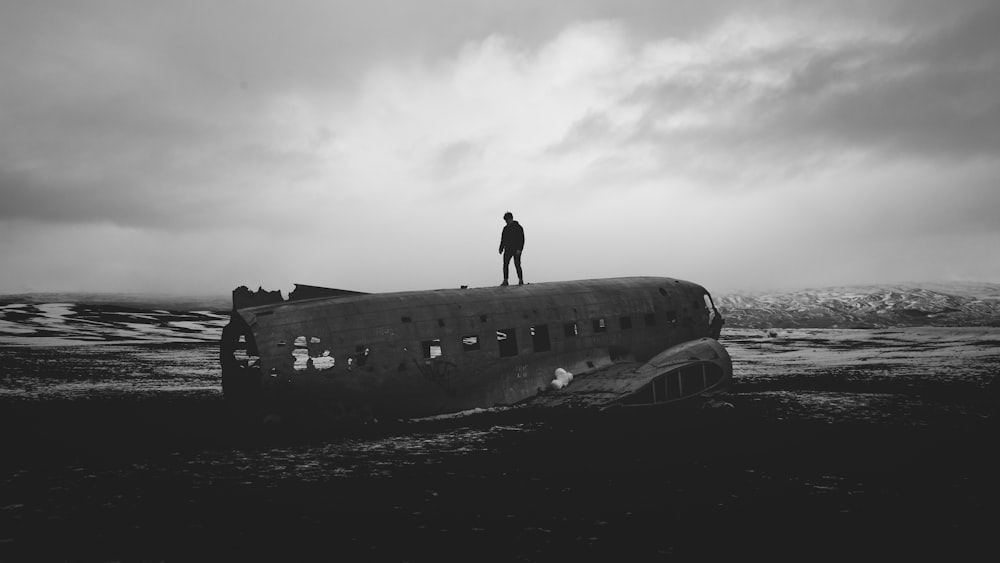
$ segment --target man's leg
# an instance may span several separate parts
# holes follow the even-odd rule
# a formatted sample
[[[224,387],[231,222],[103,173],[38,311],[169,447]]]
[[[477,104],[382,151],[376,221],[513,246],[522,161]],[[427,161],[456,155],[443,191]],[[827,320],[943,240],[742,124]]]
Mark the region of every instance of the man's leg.
[[[521,257],[520,253],[514,254],[514,260],[515,268],[520,282],[522,285],[524,281],[521,263]],[[505,277],[506,280],[506,274]]]
[[[510,253],[505,251],[503,258],[503,283],[505,286],[508,282],[509,274],[509,264],[511,259],[513,255]]]

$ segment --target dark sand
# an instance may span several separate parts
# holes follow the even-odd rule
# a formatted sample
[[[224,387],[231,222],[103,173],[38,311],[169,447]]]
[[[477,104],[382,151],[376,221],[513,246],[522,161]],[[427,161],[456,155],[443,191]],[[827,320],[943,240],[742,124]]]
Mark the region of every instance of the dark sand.
[[[760,556],[790,560],[977,559],[993,550],[999,500],[996,402],[988,387],[1000,364],[1000,330],[780,331],[774,338],[761,331],[728,331],[723,341],[734,357],[738,380],[726,398],[733,408],[613,411],[604,413],[507,411],[419,423],[383,422],[306,435],[288,427],[246,426],[229,417],[218,389],[191,386],[190,390],[31,397],[3,396],[0,477],[0,560],[236,560],[663,560],[674,556],[712,560]],[[56,349],[17,356],[39,362]]]

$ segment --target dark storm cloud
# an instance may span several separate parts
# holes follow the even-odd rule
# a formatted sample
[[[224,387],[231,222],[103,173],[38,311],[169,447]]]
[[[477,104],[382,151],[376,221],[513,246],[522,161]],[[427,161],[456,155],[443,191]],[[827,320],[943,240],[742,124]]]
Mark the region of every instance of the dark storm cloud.
[[[966,15],[964,20],[926,35],[909,37],[895,44],[865,46],[846,53],[820,53],[795,75],[788,91],[768,101],[775,107],[760,124],[766,128],[776,127],[789,133],[800,132],[790,138],[814,135],[853,145],[869,146],[883,152],[952,159],[994,156],[1000,152],[1000,99],[994,94],[1000,90],[1000,37],[996,34],[1000,21],[1000,5],[995,4]]]
[[[802,41],[782,44],[688,69],[680,76],[642,85],[623,103],[642,106],[647,114],[638,124],[630,141],[671,147],[686,143],[699,149],[725,150],[754,161],[787,159],[789,166],[818,152],[834,156],[845,151],[866,151],[892,157],[959,159],[994,157],[1000,150],[1000,70],[1000,4],[981,5],[952,22],[921,22],[926,27],[898,30],[894,37],[859,37],[836,43]],[[740,120],[719,120],[701,129],[674,131],[658,129],[655,124],[673,111],[694,105],[723,116],[731,105],[747,103]],[[759,87],[744,77],[758,71],[788,73],[782,84]]]
[[[210,227],[219,220],[219,211],[226,209],[226,201],[218,201],[218,194],[205,193],[200,196],[192,196],[153,182],[148,186],[137,185],[133,178],[108,178],[105,184],[92,184],[79,180],[45,183],[44,179],[35,176],[0,172],[0,199],[5,203],[0,209],[0,219],[22,219],[58,223],[103,223],[157,229],[194,229]],[[125,184],[133,186],[131,190],[122,189]],[[244,205],[233,205],[240,208]]]
[[[107,196],[88,186],[78,188],[74,191],[40,185],[34,177],[28,175],[8,173],[0,171],[0,197],[5,203],[0,209],[0,219],[25,219],[56,222],[100,222],[115,217],[132,215],[140,222],[148,221],[149,217],[141,213],[131,205],[115,205],[122,202],[119,198]],[[149,209],[147,205],[139,209]]]
[[[373,62],[401,58],[433,58],[452,52],[464,42],[497,33],[510,33],[529,41],[544,41],[574,15],[574,7],[511,1],[482,12],[491,2],[447,0],[431,2],[270,2],[250,0],[227,2],[34,2],[5,6],[0,23],[0,128],[5,132],[0,141],[0,195],[5,201],[0,217],[62,222],[106,221],[124,225],[189,227],[226,214],[224,205],[242,193],[257,189],[256,180],[278,174],[272,186],[287,187],[291,178],[281,176],[285,164],[293,176],[315,165],[306,154],[289,154],[266,122],[276,99],[290,94],[333,101],[350,99],[359,78]],[[597,1],[583,13],[599,15],[607,11]]]
[[[48,2],[21,4],[5,9],[0,62],[5,78],[0,88],[2,194],[6,199],[3,216],[59,221],[109,221],[131,225],[186,226],[209,220],[204,204],[225,204],[248,175],[268,176],[285,163],[304,170],[316,165],[308,154],[290,154],[260,121],[277,98],[290,93],[336,103],[354,96],[357,82],[371,64],[386,60],[450,57],[462,44],[496,34],[510,36],[526,50],[550,40],[571,22],[607,18],[620,22],[634,44],[670,37],[693,42],[733,14],[753,15],[760,4],[732,1],[665,3],[647,0],[562,2],[490,2],[486,0],[439,0],[431,2],[244,2]],[[693,64],[678,76],[643,83],[621,106],[642,106],[646,116],[629,131],[596,110],[567,133],[565,151],[606,139],[665,147],[675,158],[725,150],[736,161],[784,160],[786,167],[809,166],[821,152],[863,147],[878,151],[962,157],[995,154],[1000,136],[994,92],[998,85],[997,8],[989,2],[947,26],[938,21],[942,12],[907,2],[849,8],[888,22],[906,21],[908,37],[819,45],[780,44],[771,49]],[[661,131],[654,123],[690,105],[721,113],[745,97],[742,72],[777,65],[794,67],[788,83],[752,98],[741,119],[677,131]],[[452,173],[484,151],[458,139],[441,151],[431,168],[441,174]],[[839,12],[840,2],[801,3],[769,3],[768,14],[786,12],[796,16]],[[703,157],[680,159],[706,172],[715,166]],[[622,174],[628,173],[628,161],[606,156],[601,162],[623,162]]]

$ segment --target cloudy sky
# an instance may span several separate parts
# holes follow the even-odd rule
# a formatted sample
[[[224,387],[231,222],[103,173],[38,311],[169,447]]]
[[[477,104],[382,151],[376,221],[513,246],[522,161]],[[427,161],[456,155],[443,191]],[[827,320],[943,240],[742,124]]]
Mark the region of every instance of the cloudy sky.
[[[497,250],[504,212],[510,210],[526,229],[525,269],[528,282],[656,274],[696,281],[713,290],[790,288],[836,284],[955,280],[1000,281],[1000,3],[996,1],[803,1],[521,0],[280,0],[154,1],[40,0],[0,6],[0,292],[80,290],[224,293],[239,285],[285,290],[295,282],[367,291],[494,285],[502,280]]]

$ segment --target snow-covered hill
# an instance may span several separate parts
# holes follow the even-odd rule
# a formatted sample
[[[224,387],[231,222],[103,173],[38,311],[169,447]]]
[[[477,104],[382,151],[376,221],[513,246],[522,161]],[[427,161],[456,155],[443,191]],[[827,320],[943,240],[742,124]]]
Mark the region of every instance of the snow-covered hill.
[[[0,303],[0,345],[75,345],[109,343],[218,342],[223,327],[228,321],[228,314],[210,311],[170,311],[158,309],[143,309],[110,304],[92,304],[67,301],[50,303]]]
[[[779,328],[783,327],[818,328],[877,328],[895,326],[1000,326],[1000,284],[978,283],[957,283],[953,284],[912,284],[836,287],[765,293],[734,292],[715,296],[716,304],[723,313],[728,328]]]

